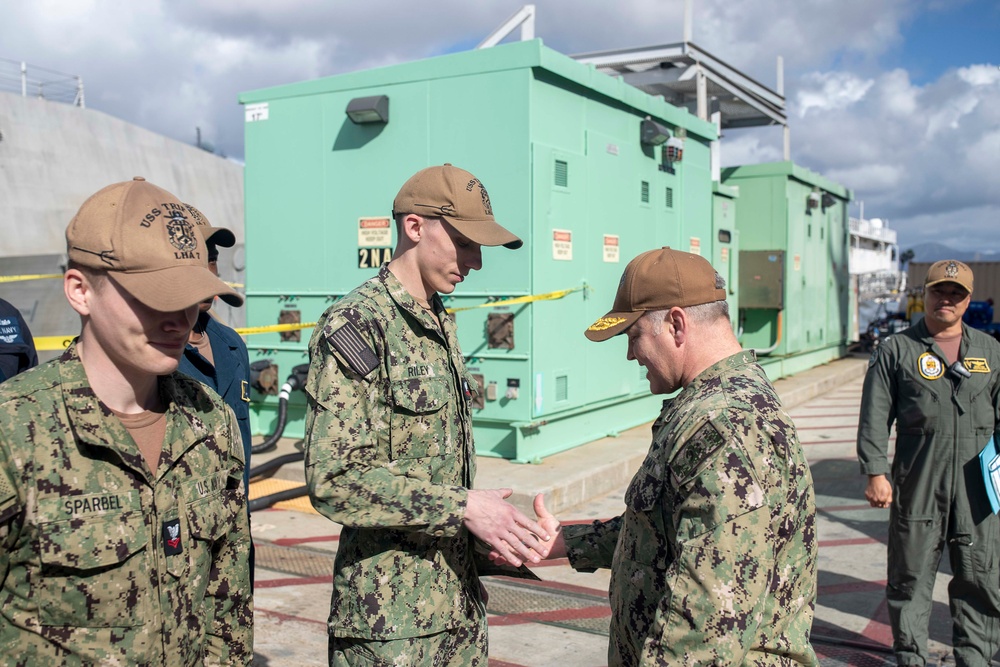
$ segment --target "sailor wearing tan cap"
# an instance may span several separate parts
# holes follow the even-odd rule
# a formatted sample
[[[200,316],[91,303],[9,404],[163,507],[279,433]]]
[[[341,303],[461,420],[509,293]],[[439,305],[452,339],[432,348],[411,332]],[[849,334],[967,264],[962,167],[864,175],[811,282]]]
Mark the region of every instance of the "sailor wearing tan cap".
[[[235,417],[218,395],[175,371],[202,301],[217,296],[238,305],[243,299],[208,270],[204,242],[190,221],[187,208],[170,193],[139,178],[105,187],[85,201],[66,230],[69,265],[64,277],[65,296],[81,318],[81,333],[59,358],[0,384],[0,637],[6,665],[100,664],[185,666],[206,664],[247,665],[252,658],[252,609],[247,566],[249,535],[243,479],[243,450]]]
[[[588,339],[602,342],[622,333],[627,336],[627,357],[645,367],[653,394],[680,392],[665,404],[656,422],[648,455],[626,491],[626,513],[611,520],[561,527],[536,499],[541,524],[557,535],[548,557],[565,557],[580,572],[611,567],[609,665],[817,665],[809,640],[816,593],[817,550],[814,494],[810,472],[794,427],[752,351],[742,350],[731,328],[723,278],[699,255],[663,248],[643,253],[629,263],[620,281],[612,310],[585,330]]]
[[[482,268],[482,246],[521,247],[521,240],[496,222],[488,191],[473,174],[448,164],[420,170],[404,184],[392,204],[398,240],[392,259],[375,276],[339,300],[320,318],[310,342],[310,368],[305,388],[309,401],[305,445],[306,479],[315,508],[344,527],[334,566],[334,589],[329,620],[331,665],[487,665],[487,630],[483,594],[478,578],[490,564],[476,542],[495,545],[510,562],[534,561],[548,552],[543,528],[505,501],[511,489],[473,490],[475,463],[471,394],[482,390],[465,368],[453,317],[447,313],[439,294],[451,294],[470,272]]]
[[[989,665],[1000,646],[1000,523],[992,512],[979,469],[978,455],[1000,424],[1000,347],[993,338],[964,324],[962,318],[969,305],[974,285],[974,274],[967,265],[954,259],[935,262],[926,274],[924,295],[925,315],[917,324],[884,340],[872,353],[863,391],[857,443],[861,472],[869,478],[864,496],[873,507],[890,508],[888,550],[887,603],[898,665],[924,665],[928,658],[928,627],[937,572],[942,553],[947,550],[953,577],[948,589],[953,622],[953,646],[956,665]],[[896,425],[895,453],[891,465],[888,459],[888,442],[893,421]]]

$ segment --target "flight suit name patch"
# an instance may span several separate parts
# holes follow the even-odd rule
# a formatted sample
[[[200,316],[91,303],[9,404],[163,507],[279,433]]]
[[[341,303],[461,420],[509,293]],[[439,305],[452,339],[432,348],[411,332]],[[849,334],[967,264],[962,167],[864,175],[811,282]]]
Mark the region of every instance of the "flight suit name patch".
[[[943,362],[936,356],[929,352],[924,352],[918,359],[918,366],[921,376],[929,380],[935,380],[940,378],[944,373],[945,368]]]
[[[964,367],[970,372],[979,373],[990,373],[991,370],[986,359],[982,358],[966,358],[963,362]]]

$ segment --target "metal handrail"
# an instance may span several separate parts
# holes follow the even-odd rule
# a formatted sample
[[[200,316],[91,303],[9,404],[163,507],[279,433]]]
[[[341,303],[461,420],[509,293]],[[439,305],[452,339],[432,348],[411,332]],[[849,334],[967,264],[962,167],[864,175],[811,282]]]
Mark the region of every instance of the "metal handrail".
[[[19,61],[4,58],[0,58],[0,91],[20,93],[22,97],[32,96],[53,101],[62,102],[85,108],[84,88],[81,76],[68,74]]]

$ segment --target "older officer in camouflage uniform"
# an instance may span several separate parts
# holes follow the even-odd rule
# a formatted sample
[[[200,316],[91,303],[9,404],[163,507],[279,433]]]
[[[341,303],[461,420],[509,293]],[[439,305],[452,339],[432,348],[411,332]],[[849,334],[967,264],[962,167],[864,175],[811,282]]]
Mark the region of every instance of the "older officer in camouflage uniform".
[[[626,513],[608,521],[562,527],[548,557],[567,556],[574,569],[587,571],[610,566],[611,635],[609,665],[817,665],[809,640],[815,602],[817,555],[814,494],[810,472],[793,425],[752,352],[742,350],[731,329],[723,281],[706,260],[696,255],[665,248],[643,253],[629,263],[620,282],[613,309],[585,332],[590,341],[603,341],[624,332],[628,337],[628,357],[647,369],[652,393],[681,392],[664,403],[647,457],[626,491]],[[536,500],[541,524],[554,533],[557,523]]]
[[[405,183],[392,204],[399,240],[392,259],[375,276],[338,301],[321,317],[310,343],[310,370],[305,388],[310,404],[306,430],[306,476],[313,505],[323,514],[344,526],[334,567],[334,587],[329,624],[331,665],[487,665],[486,621],[479,577],[488,560],[476,561],[473,536],[495,547],[515,566],[548,553],[543,529],[503,500],[511,490],[472,490],[476,466],[471,419],[471,393],[479,389],[465,367],[452,316],[447,313],[439,295],[451,293],[470,271],[482,268],[481,246],[521,247],[521,241],[495,221],[487,192],[480,181],[468,172],[448,164],[421,170]]]
[[[925,317],[914,326],[888,338],[872,352],[864,385],[857,444],[862,473],[869,476],[865,496],[873,507],[890,507],[887,597],[897,662],[902,665],[925,665],[927,658],[928,626],[937,567],[946,544],[953,576],[949,586],[955,662],[960,666],[989,665],[1000,644],[1000,521],[991,513],[977,455],[1000,425],[1000,346],[989,336],[962,323],[962,316],[970,304],[974,275],[967,265],[950,259],[932,264],[925,279]],[[898,432],[889,481],[888,440],[893,421]]]
[[[204,246],[180,202],[169,193],[139,178],[102,189],[84,203],[66,231],[69,263],[63,283],[70,306],[81,315],[82,331],[61,357],[0,385],[0,645],[6,665],[247,665],[252,658],[252,610],[247,571],[249,532],[242,479],[243,449],[235,417],[218,396],[199,383],[175,372],[201,301],[217,294],[237,305],[243,299],[208,271]]]

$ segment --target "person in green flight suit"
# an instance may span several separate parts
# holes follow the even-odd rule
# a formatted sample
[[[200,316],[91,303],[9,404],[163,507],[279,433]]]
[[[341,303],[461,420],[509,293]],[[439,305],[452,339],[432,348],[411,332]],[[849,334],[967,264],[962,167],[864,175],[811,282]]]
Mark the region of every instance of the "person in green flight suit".
[[[953,576],[948,588],[953,626],[953,650],[957,666],[987,666],[1000,645],[1000,523],[991,511],[977,455],[1000,425],[1000,346],[993,338],[962,323],[962,317],[970,303],[974,279],[972,270],[960,261],[944,260],[932,264],[925,279],[925,317],[917,324],[886,339],[871,355],[863,389],[857,446],[861,470],[868,478],[865,496],[872,507],[889,508],[887,600],[896,658],[899,665],[925,665],[928,658],[927,641],[934,583],[942,552],[947,548]],[[897,430],[895,453],[890,467],[887,442],[894,422]]]

